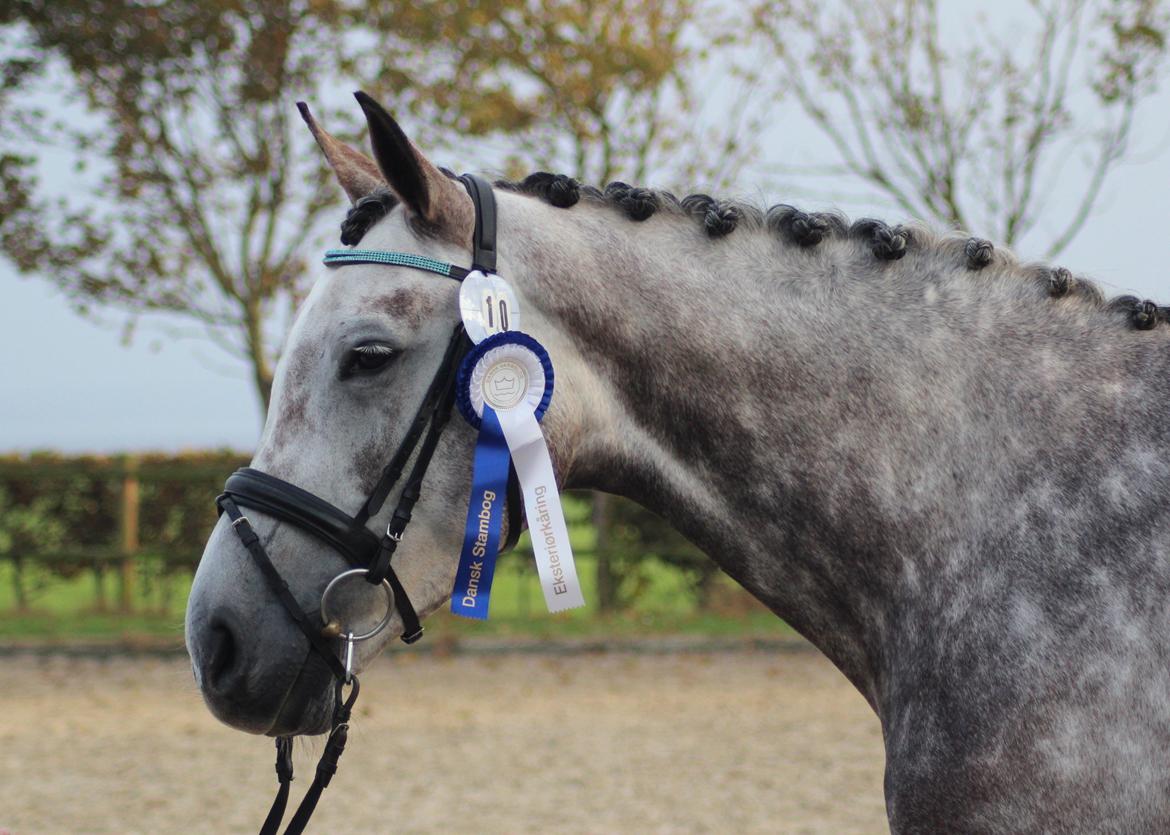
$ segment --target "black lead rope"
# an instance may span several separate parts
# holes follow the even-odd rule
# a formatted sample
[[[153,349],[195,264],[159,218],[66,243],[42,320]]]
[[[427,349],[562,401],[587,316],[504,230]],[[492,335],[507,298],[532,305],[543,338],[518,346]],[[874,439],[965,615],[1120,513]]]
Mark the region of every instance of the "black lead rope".
[[[350,678],[351,692],[348,698],[343,701],[342,691],[344,684],[339,680],[336,686],[336,700],[331,730],[323,752],[318,762],[314,779],[285,830],[285,835],[301,835],[306,827],[324,790],[329,784],[338,767],[338,763],[347,743],[349,719],[360,688],[355,674]],[[292,737],[283,736],[276,739],[276,768],[279,784],[278,792],[258,835],[276,835],[285,813],[293,776]]]
[[[276,769],[279,785],[278,792],[260,831],[260,835],[275,835],[284,816],[293,778],[292,737],[282,736],[276,738]]]
[[[309,641],[310,649],[323,657],[336,680],[334,706],[329,735],[313,781],[285,830],[285,835],[301,835],[326,787],[330,784],[347,741],[348,723],[360,689],[357,677],[349,673],[328,641],[338,635],[323,629],[301,607],[276,568],[240,506],[253,509],[301,528],[342,554],[353,567],[366,569],[366,579],[373,584],[388,583],[403,626],[401,641],[413,644],[424,632],[416,611],[390,563],[421,495],[425,475],[454,407],[457,371],[471,344],[461,322],[454,330],[442,360],[407,431],[364,505],[354,517],[302,488],[250,467],[231,474],[217,503],[284,608]],[[494,274],[496,267],[496,207],[490,183],[474,174],[459,177],[474,202],[473,269]],[[293,774],[292,736],[276,738],[276,770],[279,788],[259,835],[276,835],[286,810]],[[506,505],[510,527],[504,549],[514,546],[522,528],[523,503],[514,470],[509,477]],[[414,460],[384,535],[380,537],[368,529],[367,522],[380,511],[414,455]],[[370,256],[355,251],[352,263],[360,263]],[[447,277],[461,280],[468,272],[461,269]],[[346,685],[352,687],[348,698],[343,697]]]

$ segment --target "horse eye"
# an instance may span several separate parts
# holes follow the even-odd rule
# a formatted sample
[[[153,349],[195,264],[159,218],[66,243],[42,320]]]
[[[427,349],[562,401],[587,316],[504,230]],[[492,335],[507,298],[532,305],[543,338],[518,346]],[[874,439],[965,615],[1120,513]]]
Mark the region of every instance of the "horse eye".
[[[382,343],[365,343],[354,347],[348,352],[343,362],[341,370],[341,378],[345,379],[353,376],[365,374],[375,374],[385,369],[396,355],[394,349]]]

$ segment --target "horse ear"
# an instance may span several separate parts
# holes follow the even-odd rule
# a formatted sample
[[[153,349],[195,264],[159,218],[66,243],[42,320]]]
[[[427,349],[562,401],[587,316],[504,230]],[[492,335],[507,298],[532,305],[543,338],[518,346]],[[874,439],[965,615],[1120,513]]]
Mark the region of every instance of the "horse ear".
[[[410,213],[427,226],[461,243],[470,240],[474,222],[474,209],[464,188],[433,165],[410,141],[395,120],[371,97],[359,91],[355,96],[367,118],[375,160],[386,181]]]
[[[357,203],[360,199],[377,191],[386,189],[388,185],[373,160],[330,135],[319,125],[304,102],[297,102],[297,108],[317,142],[342,187],[353,204]]]

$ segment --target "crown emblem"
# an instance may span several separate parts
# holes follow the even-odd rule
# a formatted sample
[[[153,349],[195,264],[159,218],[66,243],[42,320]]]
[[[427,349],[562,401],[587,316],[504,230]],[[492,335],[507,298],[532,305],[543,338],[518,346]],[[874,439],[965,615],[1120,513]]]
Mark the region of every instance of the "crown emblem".
[[[519,378],[514,374],[505,372],[501,372],[493,376],[489,384],[493,397],[503,400],[508,400],[514,398],[517,394],[519,390],[520,384]]]

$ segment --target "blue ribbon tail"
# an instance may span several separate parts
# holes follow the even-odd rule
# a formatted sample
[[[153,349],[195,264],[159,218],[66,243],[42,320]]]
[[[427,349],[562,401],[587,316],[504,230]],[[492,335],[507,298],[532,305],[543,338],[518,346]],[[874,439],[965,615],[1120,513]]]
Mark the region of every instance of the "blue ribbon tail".
[[[451,601],[451,611],[456,615],[483,620],[487,619],[490,600],[490,593],[497,558],[510,463],[510,453],[496,413],[485,403],[480,432],[474,454],[472,485],[463,545]]]

